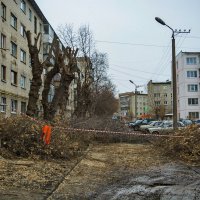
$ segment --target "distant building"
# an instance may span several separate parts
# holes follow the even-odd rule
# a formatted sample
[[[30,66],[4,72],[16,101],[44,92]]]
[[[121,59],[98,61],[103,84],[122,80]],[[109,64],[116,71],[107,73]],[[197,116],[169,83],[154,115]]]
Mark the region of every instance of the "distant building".
[[[152,114],[155,118],[159,118],[163,119],[166,114],[171,114],[172,112],[172,90],[171,81],[161,82],[154,82],[151,80],[150,80],[147,86],[148,90],[148,113]]]
[[[187,119],[185,118],[194,119],[198,119],[200,118],[199,114],[200,110],[200,61],[200,52],[183,52],[181,51],[176,57],[177,79],[177,105],[178,117],[180,118]]]
[[[122,117],[126,117],[130,119],[135,119],[140,118],[146,114],[147,114],[147,101],[148,103],[147,96],[148,98],[147,94],[145,94],[138,92],[135,96],[135,93],[133,92],[127,92],[125,93],[120,93],[119,96],[120,112]]]

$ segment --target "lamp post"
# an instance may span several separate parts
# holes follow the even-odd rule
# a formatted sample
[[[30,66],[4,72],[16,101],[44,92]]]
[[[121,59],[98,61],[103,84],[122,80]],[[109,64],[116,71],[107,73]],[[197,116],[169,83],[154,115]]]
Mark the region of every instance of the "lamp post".
[[[188,31],[183,30],[185,31],[183,32],[180,30],[178,31],[173,29],[168,25],[161,19],[159,17],[155,17],[155,20],[162,25],[167,26],[170,30],[171,28],[172,34],[172,76],[173,92],[173,125],[174,129],[177,129],[177,89],[176,72],[176,64],[175,41],[175,33],[180,34],[178,33],[190,33],[190,30]]]

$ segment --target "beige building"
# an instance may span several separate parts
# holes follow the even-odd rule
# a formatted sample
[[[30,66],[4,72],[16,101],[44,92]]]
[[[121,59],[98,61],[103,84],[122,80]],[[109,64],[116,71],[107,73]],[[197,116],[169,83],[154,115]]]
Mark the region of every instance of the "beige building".
[[[150,80],[147,86],[148,90],[148,113],[154,115],[154,117],[158,118],[162,118],[167,114],[171,114],[172,112],[172,90],[171,81],[161,82],[154,82],[151,80]]]
[[[0,63],[1,69],[0,74],[1,78],[0,83],[0,114],[3,116],[9,116],[18,114],[26,112],[32,75],[31,65],[30,60],[29,51],[27,41],[25,34],[25,30],[30,30],[32,34],[32,39],[36,38],[37,35],[40,31],[42,34],[42,44],[39,55],[41,62],[47,57],[51,44],[56,33],[51,26],[34,0],[0,0],[1,8],[1,12],[0,33],[1,37],[0,44]],[[73,112],[74,102],[74,87],[75,80],[70,86],[69,101],[66,110],[69,115]],[[54,94],[55,86],[53,81],[51,87],[48,100],[52,101]],[[42,113],[42,106],[40,100],[38,103],[38,114]],[[42,75],[42,79],[46,78],[45,77],[45,69]],[[60,42],[60,48],[62,48],[62,44]],[[40,96],[42,91],[42,87],[41,86]]]
[[[138,92],[137,92],[136,96],[134,92],[125,92],[127,93],[123,93],[119,94],[119,96],[120,112],[122,117],[126,117],[130,119],[136,119],[142,117],[142,116],[147,114],[147,110],[148,96],[149,95],[145,94]]]
[[[1,0],[1,12],[0,33],[1,37],[0,46],[0,62],[1,70],[0,93],[0,110],[2,115],[8,116],[17,114],[25,112],[28,100],[28,95],[30,86],[31,74],[31,69],[30,65],[29,52],[27,44],[27,41],[24,30],[30,30],[33,35],[33,39],[38,33],[43,31],[43,24],[48,22],[45,18],[37,5],[34,0]],[[41,48],[40,55],[41,61],[43,58],[43,48]]]

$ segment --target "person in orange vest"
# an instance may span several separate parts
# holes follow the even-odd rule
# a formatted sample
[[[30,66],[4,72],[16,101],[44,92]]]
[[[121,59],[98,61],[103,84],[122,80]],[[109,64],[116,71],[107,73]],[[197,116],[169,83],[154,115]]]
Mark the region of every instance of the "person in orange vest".
[[[44,125],[42,128],[42,136],[41,137],[45,144],[48,145],[50,144],[51,135],[51,131],[52,127],[48,125]]]

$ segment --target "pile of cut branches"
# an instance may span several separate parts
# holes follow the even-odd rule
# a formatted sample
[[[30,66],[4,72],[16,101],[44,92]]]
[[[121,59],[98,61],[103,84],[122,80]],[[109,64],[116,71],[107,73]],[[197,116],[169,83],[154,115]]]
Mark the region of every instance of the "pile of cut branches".
[[[195,125],[191,125],[174,133],[174,135],[180,136],[184,136],[175,138],[174,137],[166,139],[163,139],[156,142],[156,146],[160,147],[159,149],[166,154],[173,157],[176,157],[187,162],[194,163],[200,163],[200,130],[199,126]]]
[[[48,122],[40,121],[39,123],[25,116],[19,116],[13,117],[0,119],[0,139],[1,143],[0,154],[5,157],[10,157],[10,158],[18,156],[21,157],[47,158],[53,158],[58,159],[62,158],[69,159],[83,153],[88,146],[90,142],[90,134],[87,134],[87,137],[84,137],[84,134],[70,131],[62,129],[68,127],[64,123],[61,128],[55,124],[51,123],[52,127],[51,140],[49,145],[45,144],[42,138],[42,128],[45,124],[49,124]]]

